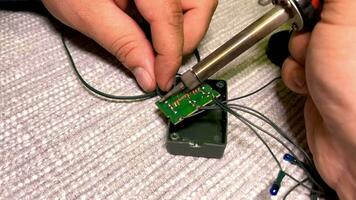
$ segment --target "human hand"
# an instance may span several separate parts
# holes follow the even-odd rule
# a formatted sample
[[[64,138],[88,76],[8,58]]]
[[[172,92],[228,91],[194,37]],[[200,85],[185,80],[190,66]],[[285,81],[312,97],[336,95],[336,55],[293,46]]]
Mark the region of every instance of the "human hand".
[[[307,99],[304,111],[308,145],[311,151],[316,166],[320,174],[323,178],[331,187],[335,189],[341,199],[356,199],[356,101],[356,11],[356,1],[352,0],[324,0],[324,6],[322,11],[321,20],[315,27],[311,33],[294,34],[289,44],[291,56],[284,63],[282,70],[282,76],[285,83],[291,90],[297,93],[306,95]]]
[[[47,8],[54,16],[67,25],[79,31],[93,39],[114,55],[122,62],[122,64],[132,72],[140,86],[146,91],[151,91],[155,89],[157,84],[161,89],[166,91],[170,89],[173,83],[177,71],[181,64],[182,55],[192,52],[197,46],[202,39],[206,32],[213,14],[217,5],[218,0],[137,0],[133,1],[127,0],[48,0],[43,0],[44,4]],[[152,44],[146,37],[143,31],[135,20],[127,14],[135,11],[138,13],[150,24],[152,39]]]

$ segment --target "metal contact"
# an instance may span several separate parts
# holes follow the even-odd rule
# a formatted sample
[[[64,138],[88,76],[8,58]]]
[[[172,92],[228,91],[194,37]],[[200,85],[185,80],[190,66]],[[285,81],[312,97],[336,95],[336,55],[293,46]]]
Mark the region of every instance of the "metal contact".
[[[290,21],[292,25],[293,30],[299,31],[303,29],[304,25],[304,23],[303,16],[294,0],[273,0],[272,3],[280,6],[287,10],[290,14],[291,18]]]

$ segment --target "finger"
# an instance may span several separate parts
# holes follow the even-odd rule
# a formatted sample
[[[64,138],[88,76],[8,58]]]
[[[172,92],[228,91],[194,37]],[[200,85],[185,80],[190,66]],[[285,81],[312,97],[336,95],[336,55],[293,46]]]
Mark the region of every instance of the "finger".
[[[130,6],[130,4],[132,4],[130,0],[114,0],[117,5],[118,5],[121,10],[126,11]]]
[[[153,0],[149,1],[145,0],[136,0],[136,5],[141,14],[146,20],[150,24],[152,37],[153,46],[156,53],[155,64],[155,74],[158,85],[161,89],[166,91],[171,88],[177,71],[181,64],[183,49],[183,12],[181,6],[180,0]]]
[[[307,89],[304,67],[294,60],[294,59],[290,57],[285,60],[285,61],[282,68],[282,77],[285,84],[289,89],[296,93],[301,94],[307,94],[308,90]]]
[[[218,4],[218,0],[197,0],[193,1],[189,0],[182,0],[182,8],[184,12],[184,46],[183,50],[184,54],[188,54],[194,51],[200,42],[203,38],[208,29],[211,19],[216,8]]]
[[[289,43],[289,50],[291,55],[299,64],[304,65],[308,46],[310,41],[311,33],[307,32],[308,33],[298,33],[294,32],[292,35],[292,36]]]
[[[146,38],[144,34],[135,22],[128,16],[112,1],[99,1],[101,2],[87,0],[84,4],[82,0],[79,5],[76,1],[72,1],[64,8],[59,8],[65,10],[65,12],[71,12],[70,14],[66,14],[68,23],[74,28],[92,38],[106,49],[117,57],[135,76],[140,86],[147,91],[151,91],[155,89],[154,62],[154,54],[150,43]]]
[[[315,152],[315,138],[316,130],[315,132],[316,127],[314,126],[319,125],[320,121],[320,116],[319,118],[317,114],[318,112],[310,96],[306,100],[304,110],[305,125],[306,131],[307,140],[308,146],[312,154],[316,153]]]

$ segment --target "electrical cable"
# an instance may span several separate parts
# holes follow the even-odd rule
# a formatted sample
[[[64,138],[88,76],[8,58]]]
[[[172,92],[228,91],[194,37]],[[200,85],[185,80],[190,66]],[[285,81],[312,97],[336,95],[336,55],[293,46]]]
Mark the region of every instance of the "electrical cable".
[[[314,189],[310,187],[305,185],[306,184],[301,184],[298,180],[291,175],[287,173],[284,172],[286,176],[287,176],[293,180],[294,181],[300,184],[307,189],[316,193],[321,194],[322,192],[315,190]],[[248,120],[246,120],[246,118],[239,116],[239,117],[234,113],[230,113],[236,116],[241,122],[242,122],[246,125],[256,134],[256,130],[253,129],[250,125],[251,125],[255,126],[255,124],[248,122]],[[280,169],[280,170],[284,171],[283,170],[280,166],[280,162],[277,160],[275,155],[268,145],[267,144],[262,138],[263,137],[259,136],[258,137],[264,144],[268,149],[274,159],[278,165]],[[256,126],[257,128],[265,132],[261,127]],[[309,180],[309,176],[307,179]],[[229,112],[228,109],[227,112]]]
[[[241,111],[249,114],[256,117],[261,120],[262,120],[271,126],[278,133],[302,153],[304,157],[307,161],[309,165],[312,165],[311,169],[315,169],[314,165],[309,156],[300,146],[293,142],[291,138],[280,129],[274,122],[258,111],[248,107],[236,104],[229,104],[225,106],[234,107],[237,109]],[[245,120],[251,125],[268,135],[274,139],[290,152],[295,158],[298,158],[297,157],[293,151],[281,140],[272,134],[268,132],[260,127],[254,124],[250,121],[246,119]],[[282,77],[277,77],[270,81],[266,84],[260,88],[248,94],[235,98],[225,101],[220,102],[223,103],[234,101],[251,96],[261,91],[267,87],[275,81],[280,79]],[[299,159],[296,159],[296,160],[298,164],[303,170],[314,184],[318,186],[320,188],[322,188],[315,180],[304,166]],[[198,115],[203,112],[207,109],[216,109],[213,104],[213,106],[208,106],[204,107],[199,111],[190,116],[190,117]],[[259,139],[261,139],[260,136]],[[240,119],[241,121],[241,116]]]
[[[69,59],[72,67],[77,77],[81,82],[86,89],[92,93],[106,100],[114,101],[123,100],[144,100],[157,96],[156,92],[149,93],[140,95],[128,96],[118,96],[106,93],[98,90],[85,81],[79,72],[77,68],[73,58],[66,43],[63,32],[61,34],[61,38],[64,48]]]
[[[266,134],[274,139],[290,152],[296,159],[296,161],[299,167],[303,169],[303,170],[307,175],[310,180],[316,185],[320,188],[322,188],[312,176],[309,172],[297,157],[295,154],[285,143],[275,136],[262,128],[253,123],[249,120],[240,115],[239,114],[240,118],[244,118],[244,120],[248,122],[250,124]],[[238,108],[236,109],[239,110],[249,114],[253,115],[253,113],[248,112]],[[299,147],[300,146],[291,141],[291,145],[292,144],[297,147]],[[255,117],[257,117],[262,120],[264,120],[263,119],[257,116]],[[236,107],[232,107],[228,106],[231,108],[235,108]],[[266,123],[270,125],[268,122]]]
[[[315,167],[310,157],[300,146],[293,142],[291,138],[286,134],[272,121],[264,115],[256,110],[253,109],[245,106],[234,104],[230,104],[228,105],[234,106],[238,106],[238,107],[246,109],[247,110],[244,110],[240,109],[240,110],[252,115],[262,120],[268,124],[275,129],[277,133],[278,133],[284,138],[301,152],[309,165],[311,165],[311,170],[312,168],[315,173]],[[242,96],[224,101],[221,102],[224,103],[239,100],[253,95],[261,91],[266,88],[270,85],[277,80],[281,79],[281,77],[276,77],[264,85],[260,88],[252,92]],[[310,178],[314,184],[315,184],[320,188],[322,188],[312,177],[309,172],[303,165],[299,159],[297,159],[298,164],[306,173]],[[277,139],[274,135],[270,134],[268,135],[272,137],[275,139],[287,149],[295,158],[297,157],[292,150],[288,148],[281,140]],[[203,110],[197,112],[193,115],[191,116],[194,116],[204,112],[204,109],[208,109],[209,107],[210,106],[205,106],[207,107],[202,108]],[[214,109],[213,106],[212,109]],[[245,111],[248,110],[250,111]]]
[[[280,139],[274,135],[245,118],[232,110],[234,109],[249,114],[263,121],[269,125],[280,135],[300,151],[305,159],[311,167],[310,168],[314,170],[315,168],[311,159],[307,153],[298,145],[286,134],[271,120],[266,116],[256,110],[242,105],[234,104],[226,104],[229,102],[239,100],[253,95],[261,91],[266,88],[281,77],[276,77],[260,88],[252,92],[242,96],[224,101],[215,100],[215,105],[205,106],[200,110],[189,117],[198,115],[206,110],[215,109],[220,109],[233,115],[253,131],[255,135],[259,138],[266,147],[281,170],[283,170],[280,163],[273,152],[268,145],[264,140],[253,127],[254,127],[271,137],[279,143],[291,153],[296,159],[297,164],[306,174],[309,180],[319,188],[322,189],[322,188],[312,176],[309,171],[305,168],[304,164],[300,161],[292,150]],[[323,192],[315,190],[303,184],[303,187],[315,192],[315,193],[322,194]],[[286,174],[290,178],[298,183],[300,182],[297,179],[290,175]]]
[[[253,126],[266,133],[270,136],[271,136],[285,146],[285,145],[280,139],[276,139],[276,137],[271,134],[267,131],[266,131],[262,128],[254,124],[250,121],[236,112],[226,105],[225,105],[217,100],[214,102],[222,109],[226,112],[228,112],[233,115],[248,127],[252,130],[257,137],[261,140],[271,154],[273,158],[276,162],[279,167],[279,169],[283,171],[280,163],[273,152],[268,145],[264,140],[257,132],[252,126]],[[305,185],[306,184],[300,184],[304,187],[316,193],[320,194],[324,193],[321,191],[317,191],[310,187]],[[298,183],[300,183],[297,179],[290,175],[291,174],[286,173],[287,176]],[[304,170],[308,176],[308,180],[312,180],[312,182],[316,182],[315,181],[308,173],[306,169],[304,169]],[[288,147],[287,149],[292,153],[293,153]]]
[[[247,106],[235,104],[228,104],[228,106],[230,106],[239,107],[241,110],[258,118],[265,122],[275,129],[277,133],[278,133],[295,147],[301,152],[309,164],[313,164],[312,160],[309,155],[305,152],[303,148],[302,148],[298,145],[286,134],[271,120],[260,112],[252,108],[247,107]],[[293,155],[294,157],[296,156],[294,155]]]
[[[292,191],[293,191],[298,187],[307,181],[309,179],[305,178],[307,179],[304,179],[296,184],[291,188],[287,191],[283,198],[283,200],[286,200],[288,196],[289,196]]]
[[[227,101],[223,101],[223,103],[234,101],[249,97],[261,91],[266,88],[274,82],[281,79],[280,75],[279,77],[277,77],[273,79],[258,89],[252,92],[242,96],[226,100]]]
[[[75,73],[77,77],[80,81],[84,87],[86,89],[95,96],[105,100],[112,101],[119,101],[128,100],[133,101],[146,100],[157,96],[161,96],[161,98],[164,94],[157,88],[155,92],[148,93],[139,95],[127,96],[119,96],[106,93],[99,90],[90,85],[87,81],[84,80],[78,69],[70,52],[68,47],[64,36],[64,32],[62,30],[61,35],[61,40],[68,58]],[[195,49],[194,54],[198,63],[201,60],[200,55],[198,49]]]
[[[199,52],[198,49],[195,49],[194,52],[194,56],[195,56],[198,63],[201,61],[201,57]]]
[[[230,108],[229,108],[224,105],[218,100],[215,99],[215,103],[222,109],[226,112],[227,112],[233,115],[237,118],[249,128],[253,131],[253,132],[260,140],[266,147],[267,149],[271,154],[273,158],[276,162],[280,170],[282,170],[282,168],[281,164],[278,160],[274,153],[273,153],[271,149],[266,142],[256,130],[248,123],[244,120],[241,119],[239,115]]]
[[[266,88],[270,85],[277,80],[281,79],[281,77],[277,77],[271,80],[267,83],[261,87],[254,91],[245,95],[237,97],[232,99],[227,99],[229,100],[222,101],[222,103],[225,103],[238,100],[245,98],[246,98],[255,94],[261,91]],[[202,108],[198,111],[191,115],[186,118],[188,118],[198,115],[204,112],[204,110],[205,110],[209,108],[209,106],[206,106]],[[212,108],[215,109],[217,108]],[[198,55],[199,57],[199,54]]]
[[[309,171],[305,168],[304,164],[300,161],[292,150],[284,143],[278,138],[272,134],[263,130],[260,129],[262,128],[256,127],[257,128],[268,135],[273,138],[283,146],[293,155],[296,160],[298,166],[303,169],[303,170],[311,180],[314,184],[320,188],[323,188],[318,183],[312,176]],[[260,117],[257,115],[248,111],[239,108],[235,106],[241,106],[239,105],[233,104],[232,107],[256,117],[259,119],[264,121],[275,129],[277,133],[279,133],[282,137],[287,138],[289,138],[278,126],[261,113],[260,114],[265,117],[269,121],[265,121],[265,119]],[[310,159],[310,158],[302,148],[291,140],[288,140],[290,143],[303,153],[303,152],[306,154],[303,154],[305,159]],[[309,164],[310,169],[314,169],[312,170],[315,171],[315,167],[313,163]],[[260,112],[250,108],[252,110],[258,113]],[[250,121],[251,125],[256,125],[254,124]],[[247,107],[243,106],[241,107],[245,108]],[[274,125],[275,127],[271,126]],[[230,104],[229,108],[231,106]],[[276,126],[277,128],[277,129],[275,128]]]

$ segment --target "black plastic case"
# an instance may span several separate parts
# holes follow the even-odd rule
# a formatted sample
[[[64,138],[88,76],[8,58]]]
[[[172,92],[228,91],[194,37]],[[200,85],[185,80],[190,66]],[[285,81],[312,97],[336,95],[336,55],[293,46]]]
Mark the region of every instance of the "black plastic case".
[[[167,150],[170,154],[177,155],[212,158],[222,158],[227,142],[227,113],[220,110],[208,110],[202,113],[184,120],[176,125],[169,123],[169,130],[166,144]],[[227,100],[227,85],[225,81],[221,80],[208,80],[205,82],[222,95],[218,98],[221,100]]]

